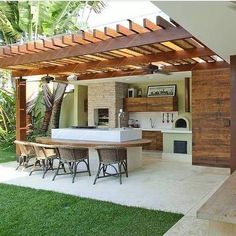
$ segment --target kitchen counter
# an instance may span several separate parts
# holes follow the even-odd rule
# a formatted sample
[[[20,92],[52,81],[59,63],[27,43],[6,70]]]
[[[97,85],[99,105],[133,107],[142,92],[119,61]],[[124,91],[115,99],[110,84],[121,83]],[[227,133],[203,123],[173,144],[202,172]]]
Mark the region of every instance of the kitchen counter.
[[[85,129],[75,128],[61,128],[57,129],[52,129],[52,136],[51,134],[52,139],[76,140],[96,141],[115,142],[122,142],[134,140],[138,140],[142,138],[142,131],[141,129],[133,128],[99,128],[91,129],[83,128]]]
[[[186,134],[192,134],[192,130],[180,129],[168,129],[160,131],[163,133],[172,133],[181,134],[179,133]]]
[[[142,131],[162,131],[162,129],[158,128],[142,128]]]
[[[147,139],[142,139],[142,129],[124,128],[103,128],[105,129],[98,128],[90,129],[82,128],[84,129],[76,128],[66,128],[62,129],[52,129],[52,133],[51,137],[40,137],[36,140],[41,143],[57,145],[70,146],[76,148],[82,147],[86,147],[89,149],[90,167],[91,171],[97,171],[99,158],[95,147],[102,146],[110,146],[123,147],[127,148],[127,153],[128,171],[132,170],[142,167],[142,147],[150,143],[151,141]]]

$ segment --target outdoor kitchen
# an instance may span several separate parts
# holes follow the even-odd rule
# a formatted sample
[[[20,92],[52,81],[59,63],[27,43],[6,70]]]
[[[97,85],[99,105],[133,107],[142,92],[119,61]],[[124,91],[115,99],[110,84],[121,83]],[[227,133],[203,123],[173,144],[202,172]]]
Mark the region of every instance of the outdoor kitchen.
[[[87,88],[87,98],[88,104],[87,123],[81,123],[79,118],[74,122],[74,126],[81,126],[85,128],[98,128],[96,130],[120,128],[125,127],[134,128],[142,130],[142,138],[151,140],[151,144],[143,146],[143,151],[160,152],[165,156],[178,156],[178,154],[189,156],[192,154],[192,133],[191,110],[191,74],[178,72],[172,75],[167,78],[163,76],[164,79],[159,79],[161,75],[141,76],[132,78],[132,84],[126,78],[118,79],[103,79],[93,82],[76,82],[74,85],[79,87],[83,86]],[[73,100],[80,100],[80,95],[77,93]]]

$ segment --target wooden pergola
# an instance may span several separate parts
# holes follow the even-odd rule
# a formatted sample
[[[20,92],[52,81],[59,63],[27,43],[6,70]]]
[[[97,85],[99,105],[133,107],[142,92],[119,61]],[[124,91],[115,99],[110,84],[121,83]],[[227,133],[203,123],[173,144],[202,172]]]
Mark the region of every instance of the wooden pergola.
[[[149,73],[144,68],[151,63],[163,66],[165,70],[170,72],[187,71],[206,69],[223,68],[230,66],[223,60],[174,21],[169,22],[158,16],[155,23],[146,18],[144,18],[142,26],[128,19],[129,28],[117,23],[116,29],[105,27],[103,31],[95,29],[91,32],[82,31],[72,34],[61,35],[50,38],[19,44],[10,45],[0,48],[0,68],[12,70],[12,76],[20,78],[28,76],[45,74],[56,75],[62,80],[72,73],[78,75],[78,80],[83,80],[114,77],[134,75],[141,75]],[[25,91],[26,87],[25,80],[18,78],[17,83],[17,128],[16,126],[17,139],[24,140],[26,136],[26,104]]]

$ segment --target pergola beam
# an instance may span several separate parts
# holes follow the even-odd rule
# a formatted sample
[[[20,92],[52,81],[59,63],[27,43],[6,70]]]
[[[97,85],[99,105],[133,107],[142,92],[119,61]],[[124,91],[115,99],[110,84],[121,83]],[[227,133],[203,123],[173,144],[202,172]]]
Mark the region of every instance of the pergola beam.
[[[84,80],[101,79],[117,77],[122,77],[133,76],[150,74],[150,72],[146,69],[133,69],[135,70],[119,71],[107,72],[97,73],[93,73],[85,75],[81,75],[78,79],[79,81]],[[200,63],[184,65],[172,66],[165,67],[165,71],[172,72],[190,71],[197,70],[205,70],[212,69],[225,68],[229,68],[229,64],[225,62],[213,62],[211,63]],[[63,80],[67,79],[64,75]]]
[[[35,54],[30,55],[17,55],[13,57],[9,58],[5,58],[1,59],[0,64],[0,68],[5,68],[8,66],[20,65],[30,63],[37,63],[43,61],[48,61],[71,57],[82,56],[82,55],[99,53],[126,48],[139,46],[147,44],[159,43],[167,41],[179,40],[180,39],[190,38],[193,36],[181,27],[173,27],[175,26],[165,29],[161,29],[156,31],[148,32],[140,34],[134,34],[127,36],[122,36],[120,37],[107,39],[107,40],[94,43],[90,43],[86,45],[82,45],[68,46],[68,47],[55,50],[50,50],[46,52],[39,52]]]
[[[118,67],[128,65],[139,65],[144,63],[148,63],[162,61],[182,59],[186,59],[194,57],[209,56],[215,55],[215,53],[207,48],[196,48],[193,49],[178,51],[165,52],[156,54],[152,54],[134,57],[122,58],[113,59],[95,62],[91,62],[74,64],[63,66],[47,67],[47,68],[32,70],[20,70],[13,72],[13,76],[20,76],[24,75],[25,76],[40,75],[49,73],[50,74],[54,74],[66,72],[76,73],[80,73],[90,69],[96,70],[101,69],[108,67]]]

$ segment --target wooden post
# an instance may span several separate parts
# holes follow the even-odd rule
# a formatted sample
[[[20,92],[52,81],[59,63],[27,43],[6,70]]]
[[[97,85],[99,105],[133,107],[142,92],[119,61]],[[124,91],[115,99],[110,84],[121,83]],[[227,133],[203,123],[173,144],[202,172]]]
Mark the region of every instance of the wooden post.
[[[26,140],[26,80],[20,78],[16,80],[16,139],[18,140],[22,140],[22,141]]]
[[[190,112],[190,79],[191,78],[187,77],[185,79],[185,112]]]
[[[231,148],[230,167],[230,168],[232,174],[236,169],[236,55],[230,57],[231,78],[231,95],[230,99],[231,115],[231,122],[230,126],[231,136]]]

